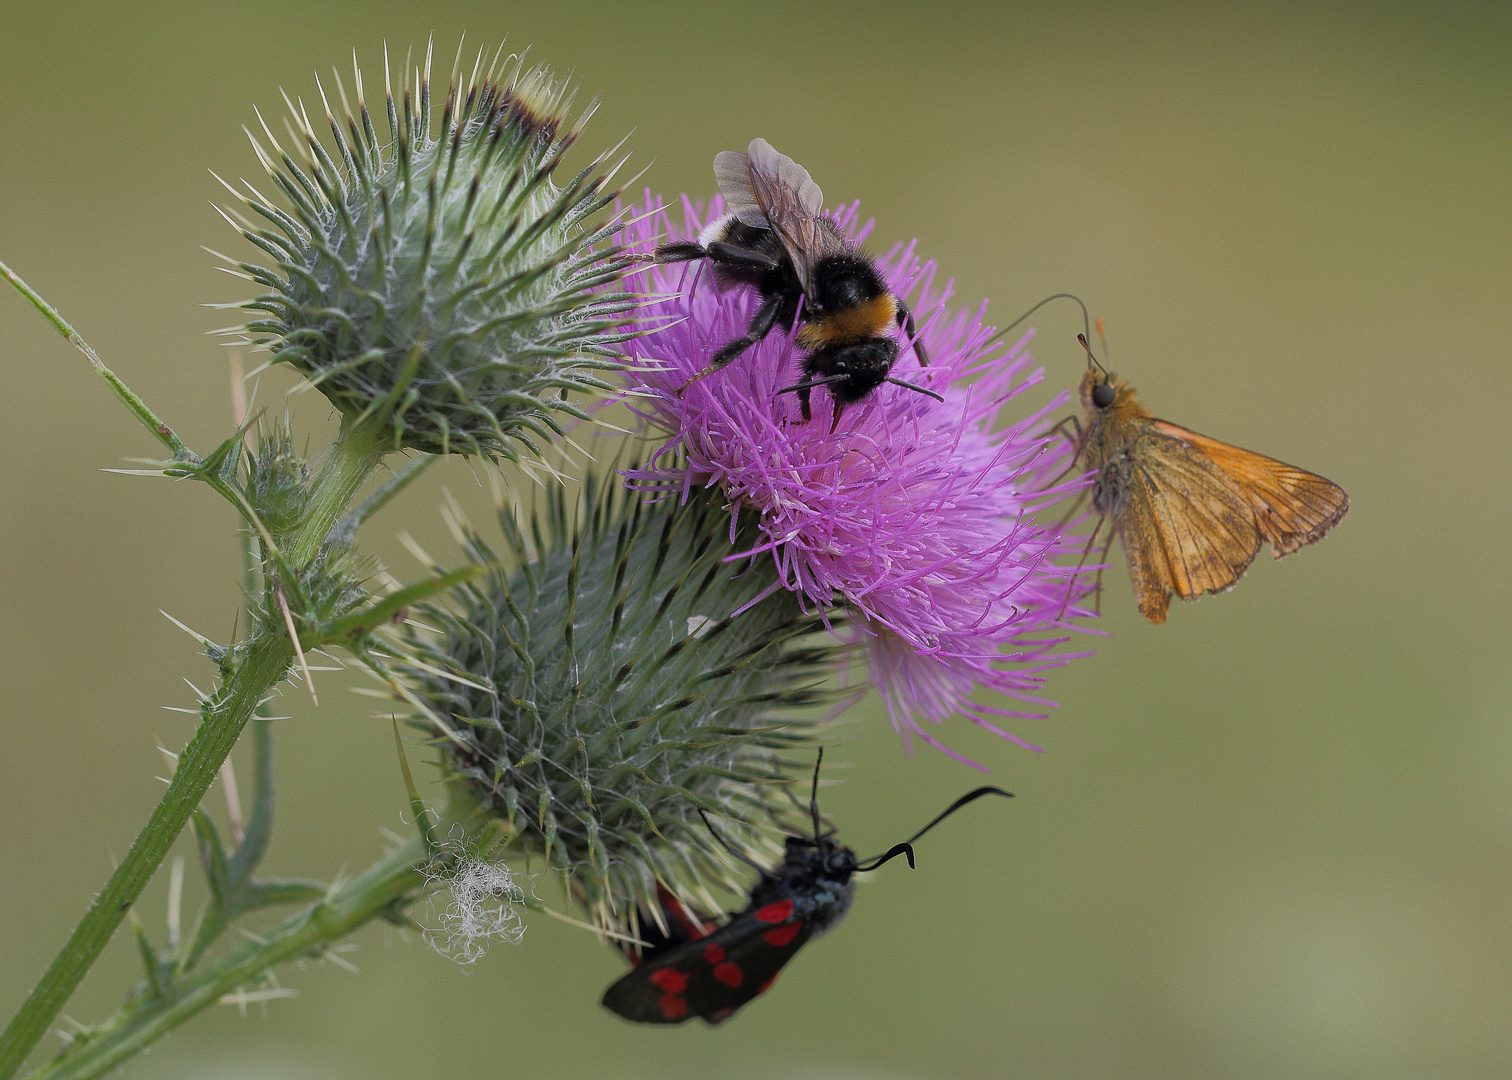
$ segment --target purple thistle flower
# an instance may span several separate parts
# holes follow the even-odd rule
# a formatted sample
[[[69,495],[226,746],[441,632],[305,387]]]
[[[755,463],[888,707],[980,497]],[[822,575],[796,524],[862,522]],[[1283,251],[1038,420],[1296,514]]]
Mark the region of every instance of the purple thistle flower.
[[[915,737],[978,769],[986,768],[945,746],[928,728],[958,713],[1028,749],[1040,749],[997,726],[998,718],[1044,718],[1044,712],[1011,711],[975,704],[970,696],[978,685],[1037,707],[1054,706],[1040,695],[1046,671],[1082,654],[1052,653],[1072,629],[1065,619],[1090,614],[1075,603],[1085,589],[1051,558],[1082,546],[1034,519],[1035,512],[1091,481],[1080,477],[1048,487],[1071,466],[1068,441],[1049,432],[1046,417],[1070,399],[1065,391],[1026,418],[995,430],[1005,406],[1044,377],[1024,350],[1032,332],[1010,347],[996,341],[984,313],[950,310],[951,282],[936,289],[936,263],[920,261],[912,244],[896,246],[876,262],[891,291],[910,302],[932,364],[924,368],[906,345],[891,374],[944,396],[944,402],[890,383],[845,410],[831,434],[826,387],[815,388],[814,421],[802,423],[795,395],[777,392],[799,380],[803,353],[795,343],[797,327],[778,327],[732,363],[678,392],[722,344],[742,335],[761,298],[749,287],[718,290],[706,262],[650,267],[637,287],[662,295],[663,326],[631,345],[636,396],[628,400],[641,416],[675,433],[646,466],[629,474],[632,483],[681,491],[719,484],[731,506],[758,510],[765,543],[730,558],[770,557],[777,567],[777,583],[822,608],[842,599],[850,610],[874,682],[909,753]],[[684,196],[680,223],[649,192],[619,241],[647,252],[660,240],[692,239],[722,211],[716,196],[706,214]],[[841,233],[859,243],[870,232],[853,204],[832,213]]]

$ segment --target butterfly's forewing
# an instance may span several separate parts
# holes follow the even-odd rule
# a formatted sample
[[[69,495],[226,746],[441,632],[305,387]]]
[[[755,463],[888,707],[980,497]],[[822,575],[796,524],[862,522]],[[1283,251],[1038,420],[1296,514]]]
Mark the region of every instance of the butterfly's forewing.
[[[1141,612],[1151,622],[1164,623],[1172,591],[1185,599],[1230,588],[1243,574],[1259,550],[1261,539],[1248,501],[1235,482],[1203,454],[1176,438],[1147,430],[1134,442],[1124,501],[1116,522]]]
[[[646,1023],[678,1023],[695,1016],[717,1025],[770,986],[781,969],[810,937],[810,930],[793,916],[794,905],[790,899],[742,911],[724,926],[706,936],[648,956],[641,965],[607,988],[602,1004],[629,1020]]]
[[[1154,431],[1192,446],[1214,462],[1237,484],[1249,501],[1262,536],[1271,544],[1274,557],[1279,558],[1320,539],[1346,515],[1350,501],[1342,488],[1323,477],[1258,454],[1201,435],[1174,424],[1157,420],[1150,425]]]

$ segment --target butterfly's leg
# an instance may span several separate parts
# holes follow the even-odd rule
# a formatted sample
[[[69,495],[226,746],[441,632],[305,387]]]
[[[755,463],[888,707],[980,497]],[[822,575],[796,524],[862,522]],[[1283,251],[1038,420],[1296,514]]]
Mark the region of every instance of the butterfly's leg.
[[[1059,433],[1071,441],[1073,451],[1079,449],[1081,442],[1080,423],[1073,414],[1057,422],[1046,434],[1049,435]],[[1043,491],[1052,489],[1056,486],[1076,469],[1078,464],[1078,455],[1073,453],[1070,464],[1041,489]],[[1076,427],[1077,433],[1075,438],[1060,430],[1068,421]]]
[[[929,366],[928,357],[916,327],[912,312],[907,305],[901,298],[896,298],[897,307],[896,320],[898,325],[904,329],[919,359],[921,366]]]
[[[1073,518],[1079,515],[1088,495],[1087,491],[1083,490],[1073,502],[1071,507],[1055,527],[1056,532],[1063,530]]]
[[[1111,529],[1107,541],[1103,546],[1099,559],[1100,565],[1096,576],[1094,588],[1094,611],[1100,616],[1100,610],[1102,590],[1102,582],[1103,574],[1107,566],[1107,562],[1114,536]]]
[[[1065,599],[1055,621],[1058,621],[1064,616],[1076,587],[1076,580],[1099,533],[1106,520],[1105,515],[1099,515],[1096,524],[1070,577]],[[1110,531],[1110,544],[1112,536]]]
[[[772,296],[762,303],[748,325],[747,333],[723,346],[716,352],[707,366],[695,374],[679,387],[677,392],[681,394],[687,387],[729,364],[748,348],[762,339],[773,327],[781,297]]]

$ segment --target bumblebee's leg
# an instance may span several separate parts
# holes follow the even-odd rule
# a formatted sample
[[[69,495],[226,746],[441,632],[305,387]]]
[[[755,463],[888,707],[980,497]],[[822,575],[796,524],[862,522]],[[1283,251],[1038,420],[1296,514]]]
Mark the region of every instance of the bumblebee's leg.
[[[707,256],[714,261],[728,266],[759,271],[775,270],[780,264],[769,256],[757,250],[718,241],[709,244],[706,250]]]
[[[910,340],[922,366],[929,366],[929,361],[924,346],[919,336],[911,310],[902,299],[898,297],[896,319],[897,323],[905,332]]]
[[[697,243],[687,242],[675,242],[658,246],[650,256],[650,260],[660,264],[666,264],[679,262],[692,261],[709,257],[709,253]]]
[[[811,386],[803,385],[798,388],[796,392],[799,399],[802,421],[806,423],[812,419],[812,413],[810,401]]]
[[[748,325],[747,333],[723,346],[716,352],[707,366],[695,374],[677,389],[681,394],[687,387],[729,364],[747,349],[765,337],[775,324],[780,297],[772,296],[763,301]]]

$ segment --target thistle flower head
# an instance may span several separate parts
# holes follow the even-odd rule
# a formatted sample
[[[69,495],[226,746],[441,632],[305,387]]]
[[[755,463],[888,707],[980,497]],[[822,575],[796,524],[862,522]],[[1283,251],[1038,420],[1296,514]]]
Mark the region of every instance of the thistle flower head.
[[[271,349],[273,362],[291,364],[328,397],[351,425],[368,425],[393,448],[510,457],[561,430],[553,414],[584,415],[567,396],[606,388],[594,371],[616,367],[610,347],[635,299],[594,292],[623,269],[611,252],[597,251],[587,222],[610,200],[603,156],[559,189],[552,173],[580,133],[586,114],[568,124],[570,94],[546,69],[481,53],[465,83],[455,68],[438,124],[432,118],[429,49],[423,69],[405,67],[394,89],[385,63],[386,138],[380,139],[365,100],[362,73],[354,72],[354,100],[336,74],[336,110],[322,84],[319,97],[332,138],[323,143],[303,101],[289,103],[291,144],[286,149],[266,123],[251,140],[283,204],[252,189],[226,188],[270,229],[236,215],[233,226],[274,259],[271,269],[242,262],[233,265],[269,291],[239,306],[266,314],[234,330]]]
[[[506,820],[514,847],[540,856],[571,879],[578,894],[606,924],[624,921],[637,903],[653,909],[657,880],[675,890],[711,879],[733,885],[725,856],[698,814],[704,809],[747,844],[787,801],[780,787],[791,778],[781,750],[804,738],[805,722],[773,712],[820,703],[826,696],[816,689],[843,647],[832,638],[814,642],[823,621],[800,611],[796,596],[783,592],[732,618],[770,587],[770,567],[732,565],[730,529],[716,493],[657,503],[616,483],[599,492],[590,481],[580,502],[554,492],[524,530],[509,512],[501,514],[511,571],[474,531],[460,532],[469,559],[490,569],[485,576],[419,617],[439,633],[412,632],[404,648],[411,662],[403,669],[420,725],[431,735],[451,773],[486,810]]]
[[[944,396],[944,402],[890,383],[842,413],[835,431],[821,420],[803,423],[794,395],[778,393],[801,379],[796,328],[778,328],[729,366],[679,391],[720,346],[742,334],[761,298],[743,285],[721,291],[703,262],[654,267],[648,291],[664,293],[667,325],[631,346],[642,414],[674,434],[657,459],[631,475],[641,485],[687,492],[714,485],[734,507],[756,513],[760,538],[745,551],[768,560],[780,585],[814,607],[842,601],[855,616],[855,632],[866,644],[871,675],[905,744],[917,737],[950,753],[927,727],[962,712],[984,727],[1022,743],[993,722],[997,716],[1040,716],[974,704],[969,696],[979,685],[1041,707],[1044,670],[1070,658],[1050,651],[1066,639],[1068,591],[1082,591],[1051,560],[1068,546],[1059,529],[1035,520],[1035,512],[1083,480],[1049,490],[1050,480],[1069,466],[1069,445],[1048,433],[1047,414],[1067,402],[1065,393],[1001,428],[1005,408],[1042,379],[1024,349],[1029,335],[1011,347],[999,344],[980,310],[952,311],[949,284],[936,287],[936,264],[919,260],[912,244],[896,246],[876,261],[891,291],[910,302],[932,365],[923,368],[912,349],[904,349],[892,375]],[[675,215],[649,197],[620,241],[648,251],[658,239],[691,239],[722,209],[716,198],[704,216],[687,198]],[[841,232],[859,243],[867,233],[854,204],[832,214]],[[825,388],[817,388],[814,415],[828,416]]]

